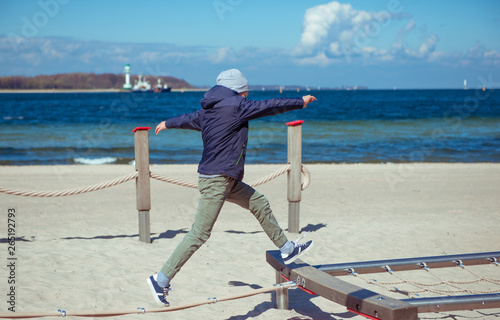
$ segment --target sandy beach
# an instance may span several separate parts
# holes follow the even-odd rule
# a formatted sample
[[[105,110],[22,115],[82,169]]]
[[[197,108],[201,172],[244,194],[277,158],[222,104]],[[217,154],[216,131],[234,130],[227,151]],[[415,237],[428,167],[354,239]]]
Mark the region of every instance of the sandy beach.
[[[198,190],[151,180],[151,245],[139,241],[134,180],[100,191],[60,198],[35,198],[0,194],[1,226],[1,264],[8,264],[7,219],[9,210],[15,209],[16,228],[15,307],[16,312],[52,312],[62,309],[67,311],[156,308],[145,281],[147,277],[158,271],[192,224],[198,200]],[[405,164],[367,164],[353,165],[319,164],[306,165],[311,174],[311,184],[302,194],[300,226],[303,231],[310,231],[306,239],[315,240],[315,248],[302,259],[313,266],[319,264],[500,251],[500,235],[497,228],[500,224],[500,164],[477,164],[409,163]],[[265,261],[265,250],[276,250],[250,213],[227,202],[218,220],[211,238],[191,259],[172,282],[174,290],[170,298],[172,306],[240,293],[275,284],[275,272]],[[290,291],[290,310],[277,310],[271,293],[169,313],[119,316],[112,317],[118,319],[284,319],[365,319],[326,299],[295,289]],[[120,165],[97,166],[0,166],[0,187],[40,191],[60,190],[88,186],[135,172],[134,166]],[[286,174],[256,189],[267,196],[282,228],[287,229],[288,205],[286,191]],[[500,309],[458,311],[422,314],[421,319],[491,319],[500,317]],[[151,171],[172,178],[197,183],[196,165],[151,165]],[[245,181],[251,182],[275,171],[284,165],[247,165]],[[2,298],[0,312],[8,312],[9,274],[3,267],[0,279]],[[500,280],[500,267],[491,266],[490,271]],[[299,235],[286,232],[289,238],[294,241]],[[376,290],[365,283],[365,288]]]

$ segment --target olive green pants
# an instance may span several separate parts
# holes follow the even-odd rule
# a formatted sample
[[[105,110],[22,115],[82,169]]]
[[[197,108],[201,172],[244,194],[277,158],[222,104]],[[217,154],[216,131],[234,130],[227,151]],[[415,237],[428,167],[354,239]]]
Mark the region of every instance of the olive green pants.
[[[160,271],[172,279],[193,254],[199,248],[209,239],[211,232],[225,201],[234,203],[248,210],[256,217],[263,229],[271,240],[278,248],[282,246],[286,243],[287,239],[273,214],[268,201],[264,196],[246,184],[227,176],[222,176],[213,178],[199,178],[198,188],[201,194],[194,222],[191,229],[184,237]]]

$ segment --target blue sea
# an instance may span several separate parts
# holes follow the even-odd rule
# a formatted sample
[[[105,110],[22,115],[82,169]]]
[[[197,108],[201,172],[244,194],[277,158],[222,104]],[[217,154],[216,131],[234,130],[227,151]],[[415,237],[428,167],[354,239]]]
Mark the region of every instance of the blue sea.
[[[294,97],[311,94],[319,99],[305,109],[251,121],[247,158],[248,164],[269,163],[287,163],[287,121],[303,120],[303,163],[467,162],[500,162],[500,95],[497,90],[473,90],[375,90],[286,92],[270,91],[251,91],[249,99],[259,100],[277,97]],[[158,94],[150,93],[0,93],[0,165],[109,164],[128,164],[134,160],[134,140],[132,130],[137,127],[151,127],[149,134],[150,162],[154,164],[195,164],[200,160],[202,149],[200,132],[185,130],[166,130],[155,136],[154,129],[158,123],[170,117],[199,110],[203,92],[172,92]]]

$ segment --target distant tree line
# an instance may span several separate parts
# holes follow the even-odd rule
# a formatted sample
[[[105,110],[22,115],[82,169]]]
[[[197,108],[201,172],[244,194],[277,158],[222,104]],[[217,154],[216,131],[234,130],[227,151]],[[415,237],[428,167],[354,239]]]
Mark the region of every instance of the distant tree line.
[[[67,74],[40,75],[32,77],[22,76],[10,76],[0,77],[0,89],[121,89],[125,81],[125,74],[115,74],[107,73],[103,74],[87,73],[65,73]],[[167,77],[145,76],[149,81],[153,87],[157,84],[157,79],[161,79],[161,83],[166,84],[172,88],[192,88],[192,86],[184,80],[172,77]],[[131,74],[131,84],[133,85],[135,80],[139,77]]]

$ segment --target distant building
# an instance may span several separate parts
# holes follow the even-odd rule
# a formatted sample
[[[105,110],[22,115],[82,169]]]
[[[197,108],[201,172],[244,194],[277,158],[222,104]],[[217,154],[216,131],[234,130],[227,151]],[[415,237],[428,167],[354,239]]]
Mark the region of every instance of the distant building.
[[[130,82],[130,65],[128,64],[126,64],[124,68],[125,76],[125,83],[123,85],[123,89],[130,90],[132,89],[132,86]]]

